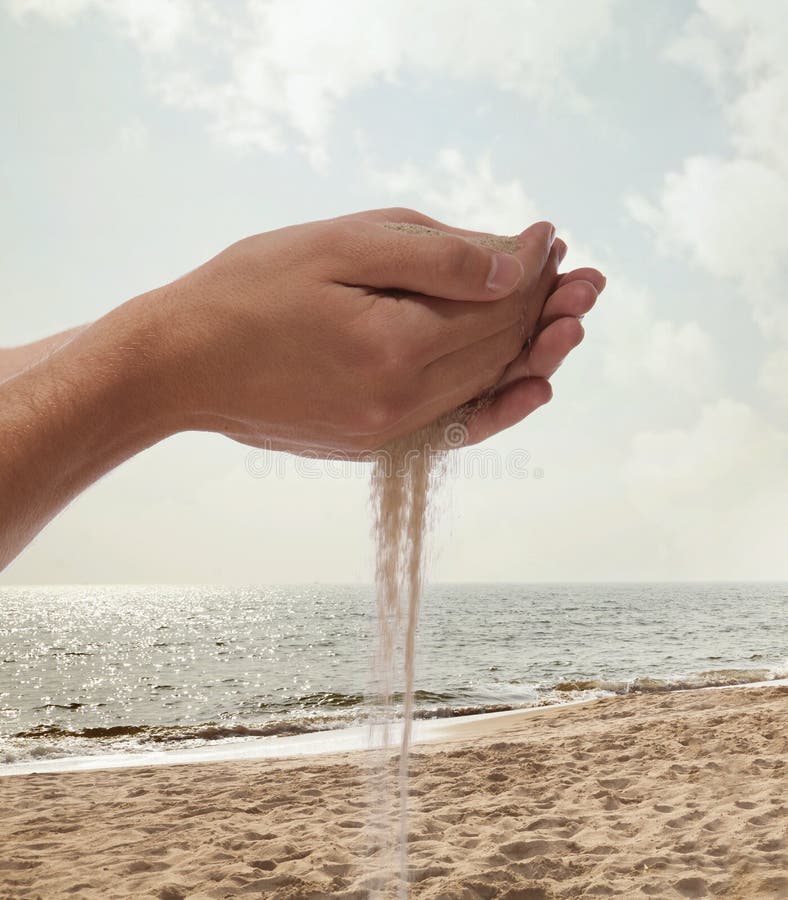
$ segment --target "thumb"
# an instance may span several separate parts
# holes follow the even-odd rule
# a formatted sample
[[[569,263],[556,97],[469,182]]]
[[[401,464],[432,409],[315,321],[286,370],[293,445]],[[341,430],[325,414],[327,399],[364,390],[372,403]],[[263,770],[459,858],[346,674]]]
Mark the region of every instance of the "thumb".
[[[401,289],[430,296],[461,301],[486,301],[500,299],[509,295],[526,279],[535,282],[545,265],[554,234],[554,227],[548,222],[537,223],[516,237],[492,236],[466,237],[411,223],[386,222],[381,224],[356,221],[354,225],[351,244],[346,255],[339,246],[338,279],[345,283],[385,289]]]

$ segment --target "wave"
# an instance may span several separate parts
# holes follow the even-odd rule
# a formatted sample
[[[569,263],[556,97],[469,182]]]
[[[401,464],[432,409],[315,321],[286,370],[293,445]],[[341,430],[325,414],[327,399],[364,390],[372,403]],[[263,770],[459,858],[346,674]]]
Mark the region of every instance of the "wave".
[[[301,696],[286,702],[261,706],[272,717],[263,723],[211,722],[188,725],[124,724],[76,728],[46,722],[0,740],[0,763],[18,762],[22,759],[84,755],[122,750],[137,751],[170,745],[189,743],[195,746],[213,742],[264,737],[292,736],[361,724],[371,699],[355,693],[318,692]],[[696,673],[660,677],[640,676],[628,680],[582,677],[530,685],[533,694],[529,699],[504,697],[506,687],[500,683],[469,689],[465,696],[460,692],[420,690],[416,692],[415,719],[449,718],[556,705],[607,696],[656,693],[743,685],[788,678],[788,666],[774,669],[711,669]],[[394,694],[395,711],[400,707],[402,696]],[[58,704],[48,704],[46,708],[57,708]]]
[[[728,686],[777,680],[788,677],[788,666],[784,669],[768,669],[764,668],[752,669],[714,669],[693,673],[662,677],[648,676],[639,676],[629,680],[621,680],[596,678],[563,680],[552,685],[547,688],[559,692],[603,691],[614,695],[652,693]]]

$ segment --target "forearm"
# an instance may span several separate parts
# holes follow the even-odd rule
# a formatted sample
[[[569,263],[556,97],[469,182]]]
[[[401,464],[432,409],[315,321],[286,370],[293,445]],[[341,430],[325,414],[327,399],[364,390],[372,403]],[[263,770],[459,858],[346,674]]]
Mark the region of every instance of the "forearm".
[[[6,566],[41,529],[78,494],[117,465],[176,430],[165,405],[159,401],[162,373],[156,335],[157,325],[144,314],[144,298],[123,305],[86,329],[44,360],[0,384],[0,569]]]
[[[88,326],[81,325],[21,346],[9,348],[0,348],[0,383],[5,380],[33,366],[64,345]]]

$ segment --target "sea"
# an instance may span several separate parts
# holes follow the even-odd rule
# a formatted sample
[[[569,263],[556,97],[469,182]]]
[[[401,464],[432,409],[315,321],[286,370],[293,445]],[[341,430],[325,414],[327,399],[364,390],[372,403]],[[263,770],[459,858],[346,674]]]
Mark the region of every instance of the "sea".
[[[364,724],[374,630],[374,596],[372,586],[312,584],[239,588],[207,586],[94,586],[0,587],[0,774],[20,770],[20,764],[48,760],[97,759],[187,748],[192,751],[265,740],[269,748],[293,736],[357,728]],[[444,719],[575,702],[600,697],[740,685],[788,678],[788,583],[631,584],[494,584],[431,584],[425,591],[419,632],[415,719]]]

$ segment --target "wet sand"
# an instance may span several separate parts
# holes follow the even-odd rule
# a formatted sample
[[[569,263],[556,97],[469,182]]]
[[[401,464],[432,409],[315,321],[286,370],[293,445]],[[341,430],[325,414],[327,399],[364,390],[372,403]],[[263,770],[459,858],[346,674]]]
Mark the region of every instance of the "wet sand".
[[[423,898],[574,898],[586,896],[788,898],[788,685],[617,697],[580,705],[491,718],[454,727],[451,740],[417,746],[410,766],[413,809],[410,827],[411,896]],[[12,776],[0,779],[0,898],[157,898],[167,900],[260,896],[286,898],[365,897],[374,876],[367,863],[363,753],[296,760],[258,760]]]

